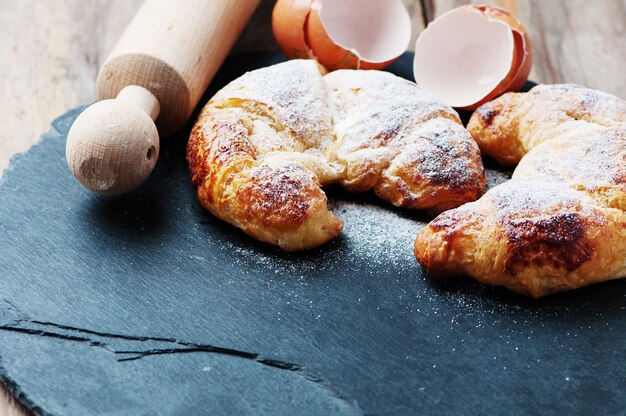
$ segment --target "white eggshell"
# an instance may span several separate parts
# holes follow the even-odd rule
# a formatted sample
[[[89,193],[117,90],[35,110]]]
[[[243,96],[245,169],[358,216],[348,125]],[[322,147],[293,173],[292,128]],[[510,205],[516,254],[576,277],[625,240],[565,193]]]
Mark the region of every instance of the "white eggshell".
[[[461,7],[448,12],[431,22],[418,38],[415,49],[414,72],[416,83],[422,88],[429,91],[450,106],[459,108],[468,107],[478,102],[492,92],[508,74],[513,63],[514,49],[514,40],[511,28],[508,24],[491,18],[473,8]]]
[[[319,7],[321,21],[328,35],[336,45],[352,52],[360,59],[367,62],[376,63],[386,62],[394,59],[401,55],[408,47],[411,36],[411,24],[410,17],[401,0],[324,0],[323,3],[314,2],[312,7]]]

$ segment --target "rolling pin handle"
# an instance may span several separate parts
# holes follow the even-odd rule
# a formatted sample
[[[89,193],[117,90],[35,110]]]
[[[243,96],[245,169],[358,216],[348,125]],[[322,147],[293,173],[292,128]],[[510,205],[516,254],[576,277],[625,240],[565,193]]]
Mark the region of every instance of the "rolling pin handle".
[[[116,99],[128,105],[139,107],[149,115],[154,122],[157,118],[160,112],[160,105],[157,98],[147,89],[143,87],[135,85],[130,85],[123,88],[116,97]]]
[[[69,169],[79,182],[88,189],[100,194],[113,195],[131,191],[147,179],[155,165],[159,154],[159,136],[155,123],[157,117],[164,138],[180,130],[188,120],[207,87],[258,4],[261,0],[145,0],[99,72],[96,87],[98,97],[103,100],[92,105],[80,114],[69,131],[66,147],[66,156]]]
[[[160,113],[159,101],[151,92],[140,86],[132,85],[123,88],[115,99],[103,100],[95,103],[83,111],[76,120],[69,131],[66,146],[66,157],[69,168],[76,179],[85,187],[94,192],[105,195],[116,195],[128,192],[144,182],[156,165],[160,148],[158,131],[154,122]]]

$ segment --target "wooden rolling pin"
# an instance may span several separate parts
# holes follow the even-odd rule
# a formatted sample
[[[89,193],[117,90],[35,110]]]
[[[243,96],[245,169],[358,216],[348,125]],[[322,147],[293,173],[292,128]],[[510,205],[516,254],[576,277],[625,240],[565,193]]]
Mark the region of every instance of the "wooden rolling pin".
[[[156,163],[159,152],[159,131],[164,138],[179,130],[186,122],[260,0],[145,0],[98,74],[97,83],[97,94],[100,101],[87,108],[76,120],[69,132],[66,147],[66,157],[70,169],[78,181],[91,191],[108,195],[125,193],[140,185],[150,174]]]

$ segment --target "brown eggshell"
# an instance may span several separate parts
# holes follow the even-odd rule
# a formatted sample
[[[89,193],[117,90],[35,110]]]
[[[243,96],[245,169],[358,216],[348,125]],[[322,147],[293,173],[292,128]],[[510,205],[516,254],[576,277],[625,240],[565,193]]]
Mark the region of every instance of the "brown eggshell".
[[[307,27],[306,38],[318,62],[331,71],[339,69],[371,69],[382,70],[397,60],[397,57],[388,61],[376,63],[361,59],[354,53],[337,45],[329,35],[321,20],[319,9],[313,8],[310,13]]]
[[[383,69],[405,52],[411,37],[411,24],[410,17],[402,0],[313,0],[307,30],[307,41],[320,62],[332,69],[346,68],[369,69]]]
[[[274,36],[281,50],[289,59],[306,59],[311,57],[310,49],[305,38],[305,27],[310,11],[312,0],[278,0],[274,7],[272,17],[272,28]]]
[[[484,5],[474,6],[490,17],[507,23],[511,28],[513,33],[515,45],[515,54],[511,70],[503,82],[505,84],[499,93],[488,100],[482,102],[480,105],[505,92],[519,91],[527,80],[532,67],[532,46],[528,35],[523,25],[511,14],[505,10],[494,6]]]
[[[339,69],[355,69],[359,68],[359,58],[351,52],[335,44],[328,34],[321,20],[319,7],[313,7],[310,12],[306,29],[306,39],[318,62],[331,71]],[[317,3],[321,6],[321,1]]]
[[[278,0],[273,11],[272,25],[275,37],[282,51],[290,58],[315,58],[329,70],[342,69],[383,69],[398,58],[406,49],[410,39],[411,25],[408,13],[401,0]]]
[[[495,7],[482,5],[478,6],[469,5],[453,9],[434,21],[420,36],[416,44],[415,75],[417,82],[454,107],[463,110],[473,110],[505,92],[521,90],[527,78],[532,65],[532,56],[529,39],[524,28],[518,20],[505,10]],[[473,48],[480,48],[471,53],[461,47],[464,40]],[[484,91],[481,95],[476,83],[479,78]],[[454,47],[466,52],[459,56],[454,51]],[[467,70],[469,75],[466,83],[461,81]],[[465,30],[471,30],[469,39],[463,36]],[[474,91],[465,99],[460,98],[469,91]],[[478,18],[481,14],[486,18],[483,24]],[[460,101],[473,102],[468,105],[460,105]]]
[[[513,33],[516,45],[516,52],[519,56],[518,60],[521,62],[516,73],[513,78],[511,85],[507,89],[507,91],[520,91],[527,80],[532,68],[533,58],[532,44],[531,44],[529,36],[525,30],[521,30],[513,29]]]
[[[463,110],[473,111],[485,103],[490,101],[506,92],[513,92],[518,91],[522,88],[528,77],[532,66],[532,56],[529,38],[522,24],[512,15],[508,11],[494,6],[487,5],[467,6],[473,7],[485,14],[493,19],[499,20],[509,25],[512,31],[514,39],[514,54],[510,72],[506,76],[495,89],[484,98],[471,106],[459,108]]]

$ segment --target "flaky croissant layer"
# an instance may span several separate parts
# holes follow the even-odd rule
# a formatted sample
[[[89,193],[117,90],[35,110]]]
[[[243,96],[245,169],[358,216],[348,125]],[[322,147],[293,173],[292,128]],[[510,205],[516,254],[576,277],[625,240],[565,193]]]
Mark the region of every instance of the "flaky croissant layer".
[[[551,293],[577,288],[594,283],[626,276],[626,102],[606,93],[569,85],[539,85],[527,93],[508,93],[476,110],[467,126],[483,153],[505,164],[519,163],[511,180],[490,190],[479,200],[441,214],[420,232],[415,242],[414,250],[417,259],[430,275],[443,277],[466,274],[485,284],[503,286],[522,294],[538,297]]]

